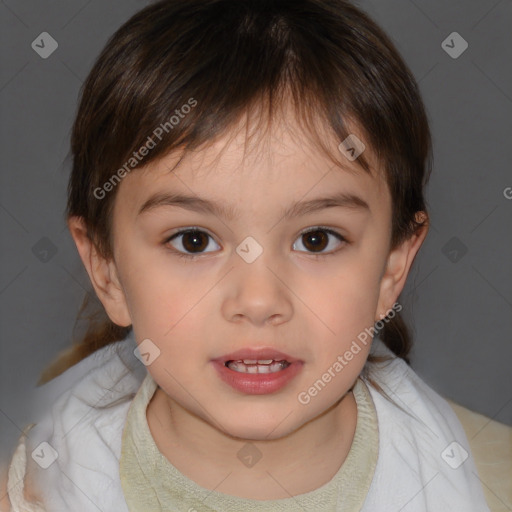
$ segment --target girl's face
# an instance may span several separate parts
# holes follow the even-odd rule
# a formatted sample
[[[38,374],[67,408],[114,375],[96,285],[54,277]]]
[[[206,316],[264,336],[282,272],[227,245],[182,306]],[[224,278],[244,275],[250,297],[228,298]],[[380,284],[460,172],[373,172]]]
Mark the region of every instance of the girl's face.
[[[371,345],[358,342],[361,350],[348,361],[344,356],[359,336],[390,310],[401,290],[412,258],[403,250],[390,259],[391,199],[383,178],[371,177],[339,153],[346,171],[334,166],[329,159],[284,128],[244,155],[245,131],[218,140],[215,144],[187,155],[174,172],[169,171],[179,158],[176,154],[127,175],[118,186],[113,213],[114,268],[120,284],[121,305],[139,343],[143,341],[149,372],[169,397],[169,404],[195,415],[229,435],[252,440],[275,439],[292,432],[334,405],[354,383],[366,360]],[[238,366],[243,372],[224,366],[230,354],[244,349],[278,351],[286,355],[291,365],[274,373],[246,374],[260,369],[251,364]],[[307,392],[331,368],[331,378],[315,393]],[[283,359],[264,352],[234,359]],[[345,362],[341,371],[332,370],[341,355]],[[272,370],[267,363],[261,372]]]

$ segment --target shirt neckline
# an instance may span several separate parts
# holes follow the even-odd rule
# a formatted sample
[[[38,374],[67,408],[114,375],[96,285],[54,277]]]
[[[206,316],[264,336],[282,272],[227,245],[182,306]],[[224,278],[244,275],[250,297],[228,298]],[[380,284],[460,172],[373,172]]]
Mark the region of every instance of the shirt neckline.
[[[126,502],[131,512],[161,511],[170,509],[231,512],[249,510],[257,512],[286,512],[310,510],[320,511],[357,512],[361,509],[372,481],[378,457],[379,441],[376,409],[366,384],[360,376],[356,381],[353,391],[357,406],[357,422],[353,441],[344,463],[330,481],[314,490],[288,498],[261,501],[229,495],[202,487],[179,471],[159,450],[150,431],[146,415],[147,407],[158,386],[149,372],[144,379],[130,406],[123,431],[120,464],[121,483]]]

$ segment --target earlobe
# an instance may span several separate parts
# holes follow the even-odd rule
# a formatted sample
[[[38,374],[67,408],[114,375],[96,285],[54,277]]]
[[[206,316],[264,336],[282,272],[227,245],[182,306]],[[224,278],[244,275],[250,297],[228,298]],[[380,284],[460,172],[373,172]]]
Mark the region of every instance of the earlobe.
[[[399,246],[390,252],[388,256],[386,268],[384,273],[381,279],[379,301],[376,313],[377,315],[376,321],[380,320],[387,315],[395,303],[403,289],[412,264],[428,232],[428,218],[426,212],[418,212],[417,217],[418,221],[424,221],[424,225],[418,229],[416,233],[406,240]]]
[[[128,326],[132,323],[123,289],[120,282],[116,265],[114,259],[107,259],[102,256],[93,242],[87,234],[87,230],[83,218],[79,217],[70,217],[68,220],[68,227],[75,243],[81,259],[85,267],[95,291],[99,299],[102,303],[109,317],[116,325],[123,326]]]

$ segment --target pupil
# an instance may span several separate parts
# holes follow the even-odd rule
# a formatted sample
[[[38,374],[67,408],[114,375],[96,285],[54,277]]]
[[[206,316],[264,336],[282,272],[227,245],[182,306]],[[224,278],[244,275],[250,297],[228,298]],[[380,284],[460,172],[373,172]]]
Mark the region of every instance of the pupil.
[[[327,236],[323,231],[317,230],[318,231],[313,231],[306,234],[304,236],[306,240],[312,240],[312,250],[318,250],[320,251],[325,248],[323,244],[327,241]],[[309,250],[308,243],[304,244]]]
[[[195,249],[202,250],[207,247],[207,242],[205,242],[206,238],[203,233],[196,231],[189,231],[191,232],[184,233],[182,243],[186,250],[193,253]],[[201,244],[201,238],[203,239]]]

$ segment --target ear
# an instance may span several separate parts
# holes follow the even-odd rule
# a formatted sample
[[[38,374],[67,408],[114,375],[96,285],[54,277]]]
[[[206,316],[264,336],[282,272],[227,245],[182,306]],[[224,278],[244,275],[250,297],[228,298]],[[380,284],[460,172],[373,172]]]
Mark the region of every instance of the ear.
[[[108,260],[101,256],[92,240],[87,236],[87,229],[82,217],[70,217],[68,220],[68,227],[73,238],[82,261],[87,271],[92,284],[99,299],[102,303],[109,317],[115,324],[125,327],[132,324],[124,292],[118,277],[116,265],[114,259]]]
[[[385,270],[381,279],[379,299],[375,319],[376,322],[384,318],[396,302],[406,282],[412,263],[428,232],[428,215],[423,211],[416,214],[417,221],[424,221],[424,225],[418,229],[416,233],[406,240],[398,247],[389,253]]]

